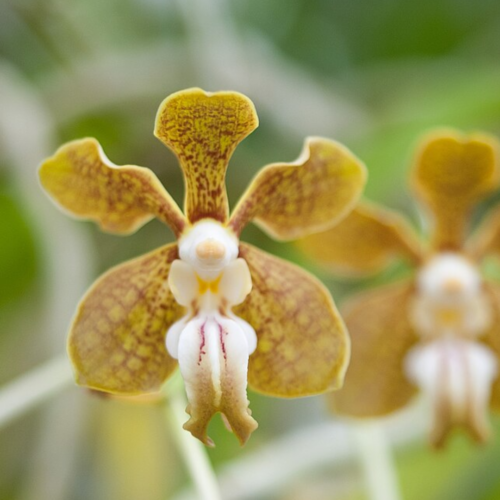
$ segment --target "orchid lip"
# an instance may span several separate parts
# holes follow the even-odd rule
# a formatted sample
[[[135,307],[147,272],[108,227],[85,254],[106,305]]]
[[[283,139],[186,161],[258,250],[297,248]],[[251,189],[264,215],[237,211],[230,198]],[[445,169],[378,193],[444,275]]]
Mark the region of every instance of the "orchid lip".
[[[249,356],[256,349],[257,339],[255,331],[250,325],[232,313],[230,308],[242,302],[251,290],[251,277],[246,261],[234,255],[234,250],[238,248],[230,236],[225,235],[221,225],[204,222],[191,230],[183,241],[180,253],[181,259],[173,262],[169,274],[169,287],[178,303],[187,307],[187,314],[168,329],[166,337],[167,352],[178,361],[188,395],[190,419],[185,425],[186,429],[206,443],[211,442],[206,435],[206,429],[211,416],[217,412],[223,412],[232,428],[252,430],[256,425],[249,413],[246,393]],[[203,266],[215,253],[224,263],[222,269],[209,272]],[[226,263],[225,259],[232,250],[234,258]],[[191,258],[196,253],[196,260]]]
[[[498,370],[498,363],[493,353],[485,346],[477,342],[454,338],[450,336],[415,346],[408,354],[405,360],[406,375],[421,388],[434,409],[432,440],[434,445],[441,446],[453,425],[464,425],[479,440],[485,440],[489,432],[489,427],[486,416],[493,381],[496,377]]]

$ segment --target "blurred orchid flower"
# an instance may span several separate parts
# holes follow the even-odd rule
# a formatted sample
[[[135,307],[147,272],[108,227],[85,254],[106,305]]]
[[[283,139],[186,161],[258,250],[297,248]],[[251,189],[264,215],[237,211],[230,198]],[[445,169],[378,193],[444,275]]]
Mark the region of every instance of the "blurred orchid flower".
[[[333,411],[353,417],[374,417],[386,415],[405,406],[420,388],[427,394],[433,408],[431,441],[436,447],[443,446],[452,427],[463,425],[477,441],[484,441],[489,433],[487,414],[488,407],[500,412],[500,380],[498,373],[500,350],[500,287],[485,280],[478,267],[484,255],[500,252],[500,212],[495,212],[471,239],[466,240],[471,213],[477,203],[498,188],[500,183],[499,146],[495,139],[484,135],[465,137],[453,130],[433,133],[423,144],[418,154],[411,181],[416,195],[429,211],[431,225],[430,244],[424,246],[403,217],[376,205],[363,202],[333,229],[304,238],[298,243],[306,253],[336,273],[361,276],[379,271],[396,258],[406,258],[416,269],[411,280],[375,288],[355,297],[346,304],[343,316],[352,338],[352,357],[343,390],[331,398]]]
[[[69,335],[69,351],[79,384],[112,394],[133,395],[157,391],[179,364],[187,392],[189,420],[184,427],[206,444],[212,445],[206,428],[214,413],[221,412],[242,445],[257,426],[248,409],[247,382],[257,392],[280,397],[296,397],[320,393],[341,386],[350,352],[346,329],[327,290],[309,273],[238,240],[241,230],[251,219],[276,239],[289,240],[327,228],[348,213],[356,203],[365,184],[366,169],[346,148],[335,142],[319,138],[309,138],[299,159],[293,163],[268,165],[257,174],[230,217],[224,179],[227,165],[236,145],[259,125],[252,101],[236,92],[206,93],[199,89],[191,89],[172,94],[161,104],[156,118],[155,135],[178,156],[186,184],[184,215],[151,170],[135,166],[116,166],[107,159],[97,141],[89,138],[68,143],[40,166],[41,185],[61,207],[75,216],[96,221],[104,231],[120,234],[131,233],[155,216],[171,227],[178,241],[111,269],[92,286],[80,303]]]

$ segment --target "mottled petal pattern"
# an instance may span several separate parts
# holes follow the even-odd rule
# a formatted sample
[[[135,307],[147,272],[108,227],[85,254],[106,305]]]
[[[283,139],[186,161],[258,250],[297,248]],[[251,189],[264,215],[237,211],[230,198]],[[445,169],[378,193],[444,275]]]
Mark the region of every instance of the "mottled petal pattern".
[[[234,309],[234,313],[245,320],[255,329],[258,338],[257,349],[250,357],[248,377],[250,387],[261,393],[281,397],[296,397],[316,394],[341,386],[349,357],[349,339],[344,325],[336,310],[329,293],[319,281],[303,270],[257,249],[251,245],[240,243],[240,257],[245,259],[251,272],[253,287],[244,303]]]
[[[493,255],[500,256],[500,208],[496,208],[482,221],[479,227],[472,237],[468,240],[465,248],[468,255],[478,261],[489,255]]]
[[[498,187],[500,177],[498,143],[494,138],[480,135],[462,136],[457,132],[449,131],[434,134],[425,142],[418,155],[412,178],[414,188],[419,197],[430,210],[435,217],[432,239],[434,245],[437,249],[446,250],[460,249],[464,242],[469,217],[474,204]]]
[[[500,285],[492,283],[487,283],[485,286],[485,290],[489,297],[493,313],[492,325],[481,339],[495,354],[498,360],[500,358]],[[500,413],[500,379],[499,372],[493,383],[491,391],[491,399],[490,401],[491,409],[497,413]]]
[[[350,276],[361,276],[382,270],[388,263],[397,258],[403,258],[417,265],[422,259],[422,251],[421,244],[410,226],[405,219],[398,214],[371,203],[364,202],[359,205],[337,225],[325,232],[317,233],[298,241],[297,244],[302,251],[324,267],[338,274]]]
[[[59,206],[74,216],[96,221],[104,231],[121,234],[128,234],[133,232],[155,216],[170,226],[177,236],[181,233],[186,223],[181,211],[154,174],[150,169],[134,166],[117,166],[110,162],[95,139],[87,138],[70,142],[58,149],[56,153],[42,164],[39,172],[41,184]]]
[[[274,238],[282,240],[295,239],[330,227],[347,214],[357,202],[366,181],[366,168],[347,148],[336,142],[321,138],[309,138],[299,159],[295,163],[272,164],[262,169],[254,179],[232,214],[230,224],[237,235],[248,222],[253,220]]]
[[[404,363],[407,352],[418,340],[409,322],[408,315],[409,302],[412,296],[413,288],[412,283],[404,282],[365,292],[353,299],[341,309],[351,338],[352,345],[351,360],[346,376],[344,386],[340,391],[329,396],[334,412],[354,417],[373,417],[385,415],[402,407],[409,402],[416,390],[407,379],[404,370]]]
[[[184,174],[186,183],[185,214],[192,223],[204,218],[212,218],[220,222],[226,222],[228,215],[228,204],[225,185],[225,176],[228,162],[236,146],[258,126],[258,118],[253,104],[247,97],[235,92],[219,92],[211,94],[195,88],[175,93],[164,100],[158,111],[155,129],[155,135],[175,153],[179,160]]]
[[[177,304],[167,285],[167,280],[171,262],[177,258],[177,245],[170,244],[109,270],[89,290],[80,303],[70,331],[69,352],[75,369],[78,383],[91,388],[113,393],[132,395],[157,391],[178,364],[168,353],[165,346],[165,334],[170,325],[182,316],[184,309]]]

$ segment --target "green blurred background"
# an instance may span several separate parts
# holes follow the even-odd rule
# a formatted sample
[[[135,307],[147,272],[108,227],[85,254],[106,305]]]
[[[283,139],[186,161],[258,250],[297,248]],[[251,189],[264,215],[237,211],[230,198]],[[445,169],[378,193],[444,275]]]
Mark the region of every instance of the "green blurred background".
[[[255,172],[268,162],[293,160],[299,154],[305,135],[321,135],[343,141],[368,165],[370,177],[366,195],[405,212],[418,224],[419,217],[407,189],[407,174],[414,146],[422,133],[433,127],[454,126],[466,130],[483,130],[500,135],[500,2],[496,0],[423,0],[414,3],[401,0],[31,0],[0,0],[0,384],[4,384],[63,351],[67,327],[78,298],[97,275],[112,265],[172,240],[169,230],[154,220],[131,238],[103,235],[93,224],[66,219],[46,199],[37,186],[36,166],[63,141],[84,136],[97,136],[112,162],[147,166],[153,169],[179,203],[183,192],[181,174],[172,155],[151,134],[156,110],[163,97],[184,87],[199,86],[209,90],[231,89],[243,92],[255,102],[262,125],[239,146],[228,172],[228,192],[233,205]],[[133,405],[101,398],[74,387],[37,410],[0,429],[0,500],[147,500],[196,498],[189,490],[190,481],[158,405]],[[321,397],[289,402],[269,399],[250,393],[251,407],[260,427],[243,450],[215,418],[209,432],[218,446],[210,452],[227,499],[264,500],[360,500],[366,497],[352,429],[328,416]],[[461,435],[454,436],[446,450],[434,455],[426,446],[422,413],[412,409],[386,423],[386,432],[396,444],[395,454],[404,500],[492,500],[500,498],[500,438],[478,449]],[[290,245],[275,243],[254,227],[245,229],[244,239],[309,267]],[[367,283],[348,284],[323,276],[338,301]],[[381,280],[397,277],[404,269],[392,268]],[[500,419],[492,417],[495,428],[500,432]]]

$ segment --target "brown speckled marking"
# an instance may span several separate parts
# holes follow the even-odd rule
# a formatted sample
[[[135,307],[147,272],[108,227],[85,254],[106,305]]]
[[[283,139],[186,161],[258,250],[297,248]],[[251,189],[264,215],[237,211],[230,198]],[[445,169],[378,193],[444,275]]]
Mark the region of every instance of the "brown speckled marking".
[[[366,168],[348,149],[336,142],[319,138],[309,138],[300,157],[295,163],[271,164],[264,168],[257,174],[235,209],[229,224],[236,234],[240,234],[243,227],[252,219],[276,239],[286,240],[295,239],[331,227],[349,212],[358,200],[366,181]]]
[[[412,178],[412,184],[418,196],[429,209],[435,219],[432,237],[433,246],[440,250],[457,250],[463,246],[470,215],[475,204],[498,188],[500,179],[500,169],[498,163],[499,144],[493,137],[478,135],[464,136],[455,131],[442,131],[433,134],[424,142],[417,156]]]
[[[214,443],[207,434],[207,428],[211,419],[216,411],[213,403],[216,397],[211,376],[210,363],[205,356],[198,365],[197,376],[197,380],[195,400],[187,406],[186,413],[190,415],[190,419],[182,427],[191,433],[195,437],[208,446],[213,447]]]
[[[252,277],[253,288],[244,303],[234,309],[235,314],[244,319],[255,329],[258,337],[257,351],[250,356],[248,379],[250,387],[259,392],[280,397],[295,397],[316,394],[341,385],[349,355],[349,343],[345,327],[326,288],[315,278],[300,268],[259,250],[250,245],[241,243],[239,255],[247,261]]]
[[[253,104],[246,96],[233,92],[220,92],[210,95],[199,89],[189,89],[169,96],[161,105],[158,111],[155,130],[155,135],[177,155],[186,181],[185,213],[191,224],[203,218],[212,218],[221,222],[226,222],[228,215],[228,204],[225,186],[225,176],[228,162],[237,144],[257,127],[258,121]]]
[[[235,381],[237,374],[230,368],[226,367],[221,381],[222,391],[222,396],[220,410],[224,418],[226,423],[237,438],[239,442],[242,446],[247,442],[250,436],[258,428],[258,423],[252,418],[246,393],[239,390]]]
[[[131,395],[157,391],[165,380],[177,366],[177,362],[166,352],[165,335],[169,326],[183,315],[184,311],[175,301],[166,284],[171,262],[177,257],[177,245],[171,244],[120,265],[108,271],[92,286],[80,303],[71,328],[68,347],[76,373],[78,383],[91,388],[114,393]]]
[[[479,261],[486,256],[490,254],[500,254],[500,207],[495,207],[482,222],[480,226],[474,234],[467,240],[465,249],[467,254],[474,260]]]
[[[397,258],[404,258],[412,264],[417,265],[421,263],[425,252],[421,243],[406,219],[397,213],[371,203],[362,202],[338,224],[327,231],[311,235],[297,242],[298,247],[314,260],[333,272],[340,275],[357,277],[381,271],[393,260]]]
[[[58,149],[54,156],[46,160],[40,168],[39,174],[42,185],[45,189],[61,207],[75,216],[96,221],[105,231],[122,234],[132,233],[155,216],[171,227],[176,235],[180,235],[186,223],[183,214],[151,170],[135,166],[110,167],[107,163],[96,140],[89,138],[70,142]]]
[[[351,362],[348,368],[343,389],[329,396],[334,412],[356,417],[373,417],[385,415],[405,406],[416,393],[416,389],[408,380],[404,372],[404,359],[408,351],[419,339],[410,324],[408,316],[408,305],[413,293],[413,284],[409,282],[402,282],[362,293],[351,300],[341,311],[351,337]]]
[[[485,285],[485,290],[489,298],[493,313],[492,325],[480,340],[493,351],[500,364],[500,285],[490,282]],[[490,403],[491,409],[497,413],[500,413],[500,371],[493,383],[491,390],[491,396]]]

